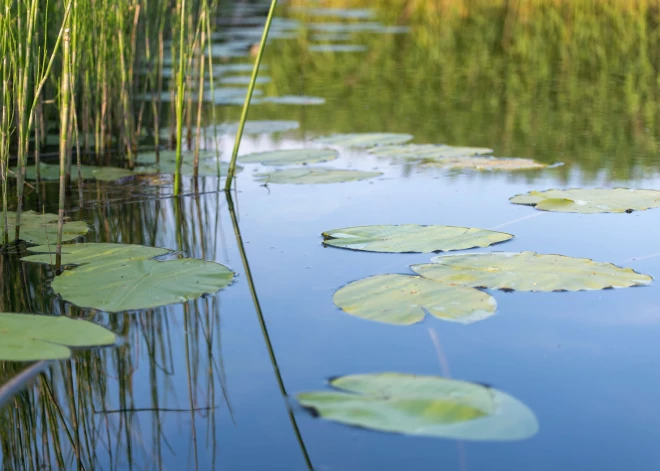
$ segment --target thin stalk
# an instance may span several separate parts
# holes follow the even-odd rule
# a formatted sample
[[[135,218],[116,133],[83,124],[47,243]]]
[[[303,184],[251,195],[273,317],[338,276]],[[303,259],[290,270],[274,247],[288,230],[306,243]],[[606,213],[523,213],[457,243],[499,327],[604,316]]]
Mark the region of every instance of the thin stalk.
[[[206,29],[202,28],[201,38],[199,50],[199,80],[197,116],[197,123],[193,165],[194,169],[193,174],[194,178],[198,178],[199,157],[201,141],[201,129],[202,111],[204,99],[204,84],[205,62],[204,49],[206,41]],[[206,12],[204,8],[200,18],[200,22],[205,22]]]
[[[244,128],[248,113],[251,99],[253,94],[260,65],[267,40],[268,35],[278,0],[272,0],[270,8],[260,43],[259,48],[248,89],[248,92],[243,107],[229,167],[224,191],[229,192],[236,172],[236,163]]]
[[[184,78],[185,74],[184,67],[185,16],[185,10],[186,0],[181,0],[179,6],[180,10],[179,53],[179,62],[177,74],[176,114],[176,165],[174,183],[174,196],[180,195],[181,187],[182,142],[183,122],[184,95],[185,89]]]
[[[68,148],[67,134],[68,130],[69,108],[69,102],[71,94],[70,85],[70,60],[69,53],[70,45],[69,28],[65,28],[63,43],[62,60],[63,66],[62,68],[63,74],[61,82],[60,131],[60,143],[59,152],[60,164],[58,226],[58,231],[56,251],[56,270],[59,270],[61,266],[61,253],[62,235],[64,220],[65,196],[66,174],[66,160]]]
[[[284,384],[267,328],[256,290],[250,267],[241,234],[232,198],[230,192],[226,192],[226,198],[239,251],[245,272],[247,282],[264,339],[281,394],[285,404],[292,427],[308,469],[313,470],[312,464],[303,439],[293,412],[288,401],[288,394]]]

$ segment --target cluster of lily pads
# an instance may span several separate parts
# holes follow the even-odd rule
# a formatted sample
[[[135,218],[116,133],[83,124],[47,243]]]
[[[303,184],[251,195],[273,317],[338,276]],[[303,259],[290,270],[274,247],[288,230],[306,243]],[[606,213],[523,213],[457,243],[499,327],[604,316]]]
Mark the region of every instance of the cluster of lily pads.
[[[609,263],[552,254],[496,252],[436,256],[428,263],[409,266],[414,274],[382,274],[352,282],[336,291],[333,297],[335,305],[348,314],[365,319],[395,325],[408,325],[420,322],[429,314],[441,320],[466,324],[483,320],[495,314],[497,302],[485,289],[537,292],[596,290],[648,285],[653,281],[650,276]],[[538,422],[532,411],[516,399],[498,390],[478,384],[431,376],[420,376],[389,372],[385,373],[343,376],[330,381],[331,390],[300,393],[297,397],[300,403],[330,421],[379,431],[472,440],[517,440],[532,437],[538,431]],[[323,245],[352,250],[388,253],[434,253],[487,247],[512,239],[514,235],[485,229],[445,226],[423,226],[410,224],[348,227],[323,232]],[[539,210],[580,213],[625,212],[660,207],[660,191],[619,189],[581,189],[537,191],[511,197],[511,203],[535,206]]]
[[[104,243],[81,243],[62,245],[61,265],[68,268],[51,282],[51,288],[65,300],[80,307],[94,309],[112,313],[154,308],[195,299],[207,293],[214,293],[230,285],[235,275],[226,267],[218,263],[196,259],[162,259],[173,255],[170,250],[139,245]],[[17,313],[0,313],[0,361],[26,361],[69,358],[71,347],[112,345],[116,339],[113,333],[88,321],[76,320],[61,316],[32,315]],[[58,216],[51,214],[40,214],[29,211],[22,214],[21,232],[23,241],[38,245],[27,249],[35,254],[20,259],[26,262],[55,265],[55,243],[58,227]],[[88,227],[83,221],[67,222],[63,225],[63,241],[70,241],[88,232]],[[10,231],[16,214],[9,213]],[[0,231],[4,231],[4,223],[0,220]]]

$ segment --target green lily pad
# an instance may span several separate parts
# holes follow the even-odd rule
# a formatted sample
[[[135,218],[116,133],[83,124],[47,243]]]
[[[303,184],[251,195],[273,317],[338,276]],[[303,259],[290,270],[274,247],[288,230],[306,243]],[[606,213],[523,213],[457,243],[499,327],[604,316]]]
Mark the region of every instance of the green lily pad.
[[[376,177],[383,174],[379,172],[370,172],[354,170],[347,170],[316,167],[312,168],[294,168],[264,173],[255,174],[258,180],[266,183],[285,184],[319,184],[338,183],[363,180]]]
[[[394,274],[388,274],[369,277],[350,283],[334,293],[333,301],[337,307],[354,316],[385,323],[400,325],[408,325],[421,322],[428,313],[442,320],[468,324],[482,320],[495,314],[497,306],[495,299],[486,293],[475,289],[436,282],[422,277]]]
[[[389,225],[359,226],[344,228],[323,232],[324,244],[336,247],[364,251],[398,253],[407,252],[416,252],[425,253],[445,251],[461,250],[478,247],[487,247],[493,244],[505,241],[515,237],[511,234],[482,229],[451,226],[426,226],[407,224],[409,225]]]
[[[410,140],[414,137],[408,134],[388,133],[352,133],[348,134],[337,134],[330,136],[316,138],[314,141],[321,144],[361,148],[365,148],[384,145],[389,145],[397,143],[402,143]]]
[[[138,154],[136,161],[139,164],[147,164],[135,168],[133,172],[137,173],[150,174],[154,173],[165,174],[174,174],[176,170],[176,152],[172,150],[160,151],[160,162],[156,164],[156,156],[155,152],[151,152]],[[218,162],[215,151],[201,151],[199,157],[198,176],[217,176],[218,168]],[[194,175],[194,152],[182,152],[181,175],[190,176]],[[219,162],[221,175],[225,177],[229,166],[227,162]],[[237,171],[241,171],[242,167],[237,167]]]
[[[94,180],[111,182],[134,176],[133,172],[127,169],[114,167],[105,167],[81,165],[81,173],[84,180]],[[40,179],[43,181],[59,181],[59,164],[51,164],[40,162],[39,168],[40,172]],[[37,174],[35,165],[26,166],[26,179],[32,181],[36,180]],[[78,170],[76,165],[73,165],[71,171],[71,181],[77,181],[78,177]]]
[[[58,228],[58,215],[49,213],[43,214],[32,211],[23,211],[21,214],[21,222],[20,237],[23,241],[34,244],[55,244],[57,240]],[[63,228],[62,241],[64,242],[73,240],[82,235],[86,234],[89,229],[88,225],[82,221],[65,221]],[[8,230],[10,238],[14,237],[15,231],[16,213],[8,210]],[[4,234],[4,220],[0,211],[0,234]]]
[[[221,79],[222,83],[227,84],[244,85],[248,85],[251,80],[251,76],[228,76]],[[264,76],[258,76],[256,79],[255,84],[267,84],[271,82],[271,78]]]
[[[81,307],[97,309],[108,312],[119,312],[154,308],[195,299],[205,294],[212,294],[228,286],[233,281],[233,273],[226,267],[218,263],[194,259],[180,259],[167,261],[145,260],[127,260],[122,263],[112,263],[107,266],[102,263],[94,263],[65,272],[53,280],[52,287],[63,299]]]
[[[474,156],[470,157],[461,157],[449,158],[439,161],[434,160],[430,161],[423,161],[421,163],[455,169],[488,170],[493,171],[500,170],[504,171],[527,170],[536,170],[545,168],[549,165],[540,163],[531,159],[517,158],[503,158],[493,157]]]
[[[437,161],[444,162],[447,158],[466,157],[490,154],[494,151],[490,148],[470,147],[459,147],[449,146],[442,144],[405,144],[401,145],[386,145],[373,148],[368,151],[371,153],[378,156],[410,161],[422,161],[426,162]]]
[[[93,264],[101,264],[107,266],[116,263],[121,263],[131,260],[146,260],[172,253],[166,249],[139,245],[111,243],[81,243],[62,246],[62,266],[81,266]],[[28,262],[48,264],[54,265],[55,261],[55,246],[42,245],[28,248],[36,255],[25,256],[21,260]]]
[[[478,384],[434,376],[422,376],[389,372],[383,373],[345,376],[333,379],[330,384],[337,390],[299,393],[296,397],[302,406],[313,410],[322,418],[347,425],[360,427],[377,431],[463,440],[504,441],[522,440],[534,436],[538,431],[538,422],[533,412],[520,401],[501,391]]]
[[[533,206],[540,210],[562,212],[585,213],[621,213],[660,207],[660,191],[652,190],[638,190],[621,188],[609,189],[581,189],[536,191],[532,191],[526,194],[517,195],[509,199],[513,203]]]
[[[652,278],[628,268],[621,268],[610,263],[598,262],[589,259],[529,252],[516,253],[496,252],[492,253],[461,254],[436,257],[428,264],[411,265],[412,270],[422,276],[431,280],[466,286],[496,289],[524,291],[567,291],[596,290],[646,285],[651,283]]]
[[[299,128],[299,122],[291,120],[253,120],[245,122],[243,133],[246,134],[268,134],[284,132],[297,129]],[[234,122],[232,123],[224,123],[217,126],[218,132],[229,134],[234,134],[238,132],[239,122]]]
[[[264,165],[271,165],[275,166],[286,165],[304,165],[335,160],[339,152],[333,149],[289,149],[287,150],[281,150],[248,154],[239,157],[239,160],[244,163],[260,163]]]
[[[362,45],[350,44],[315,44],[307,46],[310,52],[323,52],[327,53],[348,52],[363,52],[368,50],[367,46]]]
[[[320,105],[325,104],[326,100],[324,99],[326,98],[309,96],[287,95],[281,96],[267,97],[262,101],[275,104],[290,105]]]
[[[303,13],[310,16],[327,17],[333,17],[347,19],[369,19],[375,16],[373,10],[359,8],[317,8],[302,6],[292,7],[291,11]]]
[[[111,331],[90,322],[82,320],[76,320],[59,316],[51,316],[14,313],[0,313],[0,361],[17,361],[24,362],[31,361],[65,359],[71,356],[70,347],[91,347],[113,345],[117,338]]]

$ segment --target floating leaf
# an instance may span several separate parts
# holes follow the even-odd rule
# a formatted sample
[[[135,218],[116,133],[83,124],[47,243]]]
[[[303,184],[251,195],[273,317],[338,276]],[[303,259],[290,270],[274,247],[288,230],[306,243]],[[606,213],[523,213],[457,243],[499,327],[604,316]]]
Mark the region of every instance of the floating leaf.
[[[251,121],[245,121],[244,134],[269,134],[289,131],[299,128],[299,124],[297,121],[287,120],[255,120]],[[234,134],[238,132],[239,122],[234,122],[232,123],[224,123],[217,126],[218,132],[228,134]],[[207,128],[212,132],[212,127]]]
[[[307,46],[310,52],[325,52],[329,53],[344,52],[363,52],[368,50],[367,46],[362,45],[348,44],[316,44]]]
[[[285,96],[267,97],[263,101],[275,104],[292,105],[320,105],[325,104],[326,101],[325,98],[319,97],[307,96],[287,95],[283,95]]]
[[[303,6],[299,6],[297,7],[292,7],[291,11],[299,12],[311,16],[328,17],[332,17],[348,19],[369,19],[375,16],[373,10],[369,9],[345,8],[315,8]]]
[[[62,265],[67,266],[79,265],[101,264],[108,266],[117,262],[122,263],[129,260],[145,260],[169,254],[170,250],[160,248],[129,244],[105,243],[80,243],[78,244],[66,245],[62,247]],[[51,245],[42,245],[28,248],[30,252],[37,254],[24,257],[20,260],[34,263],[55,264],[55,247]]]
[[[564,291],[597,290],[608,288],[617,288],[651,284],[651,276],[638,273],[629,268],[621,268],[610,263],[598,262],[589,259],[529,252],[516,253],[496,252],[492,253],[463,254],[435,257],[430,264],[411,265],[411,269],[420,275],[431,280],[467,286],[496,289],[524,291]]]
[[[130,170],[122,168],[93,166],[81,165],[81,173],[84,180],[94,180],[111,182],[134,176],[134,173]],[[59,181],[59,165],[40,162],[39,168],[40,172],[40,179],[43,181]],[[36,180],[37,174],[35,165],[26,166],[26,179],[32,181]],[[75,165],[71,168],[71,181],[76,182],[78,178],[78,171]]]
[[[333,296],[334,304],[351,315],[380,322],[399,325],[408,325],[421,322],[427,313],[443,320],[467,324],[485,319],[495,313],[497,305],[495,299],[484,292],[471,288],[440,283],[416,276],[392,274],[374,276],[353,282],[338,290]]]
[[[459,147],[449,146],[442,144],[405,144],[401,145],[387,145],[373,148],[368,151],[374,155],[396,159],[412,161],[423,161],[428,162],[436,160],[442,162],[449,158],[462,157],[466,157],[489,154],[493,152],[491,148],[469,147]]]
[[[139,153],[135,161],[140,164],[150,164],[141,166],[135,168],[134,173],[147,173],[174,174],[176,170],[176,152],[171,150],[160,151],[160,162],[156,164],[156,156],[155,152]],[[218,161],[215,152],[200,152],[198,172],[198,176],[217,176],[218,170]],[[194,175],[194,152],[182,152],[181,175],[190,176]],[[225,162],[219,162],[221,176],[226,176],[229,165]],[[237,171],[241,171],[242,167],[237,167]]]
[[[286,184],[315,184],[338,183],[353,181],[357,181],[372,178],[382,175],[380,172],[370,172],[354,170],[345,170],[316,167],[314,168],[295,168],[256,174],[258,181],[262,181],[267,183]]]
[[[336,134],[331,136],[321,137],[314,139],[315,142],[323,144],[349,147],[366,148],[375,146],[386,145],[405,142],[410,140],[414,137],[408,134],[388,133],[353,133],[349,134]]]
[[[256,153],[240,156],[239,160],[244,163],[260,163],[264,165],[271,165],[275,166],[284,165],[304,165],[335,160],[338,154],[334,149],[289,149],[287,150],[282,150]]]
[[[526,194],[518,195],[510,198],[511,203],[535,206],[539,210],[562,212],[587,213],[621,213],[660,207],[660,191],[652,190],[638,190],[621,188],[609,189],[583,189],[579,189],[536,191],[532,191]]]
[[[409,225],[390,225],[358,226],[331,230],[323,233],[325,245],[363,251],[398,253],[407,252],[419,252],[423,253],[460,250],[478,247],[485,247],[511,239],[513,235],[505,233],[475,228],[436,225],[426,226],[407,224]]]
[[[324,391],[300,393],[296,396],[302,406],[316,411],[320,417],[332,421],[377,431],[465,440],[509,441],[527,439],[538,432],[538,423],[532,411],[517,399],[503,392],[477,384],[433,376],[420,376],[397,373],[379,373],[339,377],[332,380],[330,385],[340,391]]]
[[[115,343],[116,339],[115,335],[107,329],[87,321],[70,319],[65,317],[14,313],[0,313],[0,361],[31,361],[65,359],[70,357],[71,353],[69,347],[86,347],[111,345]]]
[[[57,241],[58,227],[58,215],[48,213],[42,214],[32,211],[22,211],[21,217],[20,239],[26,242],[34,244],[44,244],[49,243],[53,244]],[[71,241],[82,235],[86,234],[89,229],[86,223],[82,221],[71,221],[64,223],[63,227],[62,242]],[[11,240],[15,234],[16,213],[8,210],[8,232]],[[4,234],[4,221],[0,214],[0,240],[2,240],[2,234]]]
[[[228,76],[221,79],[222,83],[228,84],[247,85],[251,82],[251,76]],[[271,82],[271,78],[264,76],[258,76],[256,79],[255,84],[266,84]]]
[[[546,168],[548,164],[543,164],[530,159],[516,158],[501,158],[491,157],[473,156],[471,157],[461,157],[449,158],[439,161],[434,160],[430,161],[422,161],[422,163],[456,169],[491,170],[507,170],[511,171],[518,170],[534,170]]]

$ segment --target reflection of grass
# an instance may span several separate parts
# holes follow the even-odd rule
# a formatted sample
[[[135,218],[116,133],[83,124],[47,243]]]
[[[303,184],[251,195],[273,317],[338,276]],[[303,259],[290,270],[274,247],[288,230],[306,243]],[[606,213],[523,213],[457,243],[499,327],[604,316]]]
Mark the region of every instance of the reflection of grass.
[[[440,142],[455,145],[477,145],[494,147],[498,155],[535,158],[545,163],[576,162],[593,177],[604,166],[612,179],[633,178],[633,168],[658,167],[654,159],[660,122],[657,82],[659,36],[652,2],[609,2],[593,0],[519,1],[464,0],[432,2],[412,1],[328,1],[328,6],[372,7],[378,11],[378,20],[386,24],[409,23],[412,33],[401,35],[353,34],[352,44],[368,44],[369,50],[362,54],[317,54],[308,52],[309,35],[303,34],[298,40],[276,41],[265,59],[274,82],[263,87],[266,95],[300,93],[327,97],[328,104],[318,109],[287,110],[287,116],[296,113],[304,130],[320,133],[362,131],[412,132],[418,142]],[[264,105],[255,110],[263,117],[282,117],[282,108]],[[433,8],[446,8],[449,14],[435,14]],[[309,18],[313,22],[331,21],[325,18]]]

